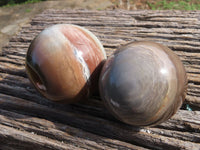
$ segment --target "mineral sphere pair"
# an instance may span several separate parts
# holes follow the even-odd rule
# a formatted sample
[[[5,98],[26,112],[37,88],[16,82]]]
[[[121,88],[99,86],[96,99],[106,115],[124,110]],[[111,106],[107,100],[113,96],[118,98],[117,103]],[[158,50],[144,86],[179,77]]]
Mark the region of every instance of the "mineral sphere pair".
[[[88,98],[95,90],[99,85],[100,95],[108,110],[118,119],[128,124],[139,126],[146,126],[159,124],[171,117],[181,105],[186,95],[187,81],[186,73],[183,65],[177,56],[168,48],[152,42],[134,42],[126,45],[120,48],[104,62],[106,58],[105,52],[99,40],[89,31],[81,27],[74,25],[63,24],[61,25],[55,25],[44,30],[34,39],[29,48],[26,58],[26,68],[28,76],[30,80],[38,91],[44,96],[51,100],[56,101],[70,103]]]

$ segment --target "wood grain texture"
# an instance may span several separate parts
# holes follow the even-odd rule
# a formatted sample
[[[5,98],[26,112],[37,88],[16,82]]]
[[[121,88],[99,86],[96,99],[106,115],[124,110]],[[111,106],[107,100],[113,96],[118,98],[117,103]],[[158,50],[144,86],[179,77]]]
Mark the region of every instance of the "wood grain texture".
[[[3,48],[3,52],[0,58],[0,149],[28,149],[32,148],[37,149],[200,149],[200,49],[200,11],[187,12],[175,11],[112,11],[65,10],[48,10],[37,16],[31,21],[30,25],[24,26],[19,34],[12,38],[7,46]],[[24,64],[26,52],[30,43],[37,34],[45,28],[51,25],[60,23],[71,23],[82,26],[90,30],[100,39],[106,50],[108,56],[120,46],[131,41],[146,40],[161,43],[172,49],[180,58],[183,62],[186,68],[189,81],[187,96],[183,108],[174,115],[173,118],[157,126],[149,128],[137,128],[126,125],[114,119],[107,111],[104,107],[99,97],[95,96],[85,102],[69,105],[63,105],[49,101],[41,96],[33,87],[30,83],[25,72]],[[188,104],[194,111],[183,110]]]

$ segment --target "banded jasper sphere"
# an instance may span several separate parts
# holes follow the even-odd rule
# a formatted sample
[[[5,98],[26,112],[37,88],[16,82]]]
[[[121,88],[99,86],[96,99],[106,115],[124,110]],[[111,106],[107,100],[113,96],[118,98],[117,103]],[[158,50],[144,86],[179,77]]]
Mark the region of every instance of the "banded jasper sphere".
[[[110,111],[115,117],[124,122],[131,125],[140,126],[150,126],[158,124],[170,118],[179,108],[184,100],[186,95],[187,83],[187,79],[185,70],[183,65],[177,55],[173,53],[173,51],[163,45],[152,42],[133,42],[122,47],[112,55],[108,58],[102,69],[99,82],[100,94],[105,104]]]
[[[98,84],[99,71],[100,72],[103,60],[107,58],[103,47],[97,37],[85,28],[76,25],[64,24],[58,24],[50,27],[42,31],[32,42],[28,50],[26,57],[26,70],[29,78],[35,87],[42,95],[51,100],[54,101],[69,103],[75,102],[82,99],[86,99],[94,90]]]

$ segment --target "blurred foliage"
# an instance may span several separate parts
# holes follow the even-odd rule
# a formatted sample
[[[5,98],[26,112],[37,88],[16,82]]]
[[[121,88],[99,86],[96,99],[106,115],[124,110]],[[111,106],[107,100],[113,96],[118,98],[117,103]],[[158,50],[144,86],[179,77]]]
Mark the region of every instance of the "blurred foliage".
[[[120,9],[137,10],[143,9],[160,10],[200,10],[200,0],[109,0],[115,5],[111,7],[114,9]]]
[[[114,4],[113,8],[127,9],[129,10],[142,9],[162,10],[167,10],[165,9],[171,10],[169,9],[176,10],[200,10],[200,0],[109,0]],[[44,0],[0,0],[0,6],[6,7],[13,6],[19,4],[36,3],[34,2],[46,1]],[[26,11],[29,12],[29,10]]]
[[[42,1],[46,1],[44,0],[0,0],[0,6],[12,6],[18,4],[22,4],[23,3],[24,4],[29,3],[33,3]]]

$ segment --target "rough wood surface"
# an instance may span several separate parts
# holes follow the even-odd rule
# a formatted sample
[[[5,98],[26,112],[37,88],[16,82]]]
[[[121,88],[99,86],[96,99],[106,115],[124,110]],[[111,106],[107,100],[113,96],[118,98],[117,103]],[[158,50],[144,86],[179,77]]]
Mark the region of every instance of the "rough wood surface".
[[[41,14],[36,16],[28,26],[24,26],[19,34],[11,39],[10,43],[3,49],[3,53],[0,57],[0,149],[28,149],[32,148],[37,149],[200,149],[200,50],[200,11],[187,12],[175,11],[99,11],[77,10],[65,10],[61,11],[55,10],[48,10]],[[98,96],[93,97],[85,102],[69,105],[63,105],[51,102],[41,96],[32,86],[26,76],[24,65],[25,55],[31,41],[40,31],[49,26],[58,23],[71,23],[83,26],[87,28],[95,34],[102,42],[106,50],[108,56],[121,45],[131,41],[144,40],[155,41],[163,44],[171,48],[182,60],[186,68],[189,80],[189,85],[185,103],[180,111],[171,119],[155,127],[137,128],[126,125],[116,120],[107,112]],[[183,110],[189,105],[193,111]]]

